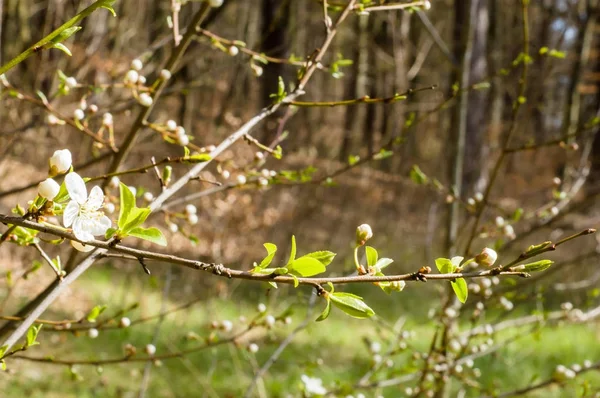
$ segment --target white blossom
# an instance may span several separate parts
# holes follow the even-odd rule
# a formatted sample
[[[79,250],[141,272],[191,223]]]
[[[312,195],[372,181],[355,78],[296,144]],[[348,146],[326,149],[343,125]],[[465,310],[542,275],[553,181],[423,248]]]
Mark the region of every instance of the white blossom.
[[[73,232],[78,239],[85,242],[92,240],[98,235],[104,235],[107,229],[111,227],[111,220],[100,210],[103,204],[104,199],[104,195],[101,188],[97,186],[93,187],[88,198],[86,186],[82,178],[76,172],[72,172],[66,175],[65,180],[66,187],[71,199],[64,210],[63,219],[64,226],[68,228],[72,226]]]
[[[248,351],[252,353],[254,353],[258,352],[259,348],[259,346],[255,343],[251,343],[248,347]]]
[[[71,153],[68,149],[59,150],[55,151],[49,161],[50,171],[50,175],[56,175],[61,174],[67,172],[70,168],[72,164],[72,157]]]
[[[221,323],[221,325],[222,329],[226,332],[230,332],[233,328],[233,323],[229,320],[223,320]]]
[[[361,224],[363,225],[358,226],[356,232],[356,243],[361,246],[365,244],[367,240],[371,239],[373,235],[372,229],[371,229],[370,225],[366,224]]]
[[[77,82],[76,78],[72,77],[69,77],[65,79],[65,85],[70,88],[74,88],[77,86],[78,82]]]
[[[167,129],[172,131],[176,130],[178,126],[176,122],[173,120],[168,120],[166,123],[166,125]]]
[[[141,75],[140,75],[138,79],[138,83],[142,85],[144,85],[146,82],[147,81],[145,76]]]
[[[124,328],[129,327],[131,324],[131,320],[127,317],[122,317],[120,320],[120,326]]]
[[[236,178],[236,180],[239,185],[243,185],[246,184],[247,180],[246,176],[239,174]]]
[[[154,199],[154,195],[150,192],[148,191],[143,194],[144,201],[145,200],[149,202],[153,200]]]
[[[47,179],[43,181],[38,184],[38,192],[39,196],[44,198],[48,200],[53,200],[58,194],[60,190],[60,185],[55,181],[51,178],[47,178]]]
[[[88,330],[88,336],[93,339],[97,338],[99,334],[99,331],[97,329],[93,328],[92,328]]]
[[[495,223],[498,228],[501,228],[505,225],[505,221],[503,217],[499,216],[498,215],[495,219]]]
[[[257,307],[257,309],[259,313],[263,313],[266,312],[267,308],[265,304],[263,303],[259,303]]]
[[[109,127],[113,125],[113,118],[112,114],[107,112],[108,113],[104,113],[102,119],[102,124],[105,126]]]
[[[82,120],[85,118],[85,114],[83,110],[79,108],[78,108],[76,109],[75,110],[73,114],[74,118],[74,119],[78,120]]]
[[[272,327],[275,325],[276,321],[275,317],[271,315],[267,315],[265,319],[265,322],[268,327]]]
[[[229,54],[232,56],[236,56],[239,52],[239,50],[237,46],[230,46],[228,50]]]
[[[198,215],[196,214],[189,214],[187,217],[187,221],[188,221],[190,225],[195,225],[198,223],[199,219]]]
[[[187,204],[185,207],[185,213],[188,214],[197,214],[197,207],[192,204]]]
[[[310,377],[306,375],[301,375],[301,379],[304,385],[304,391],[309,395],[323,395],[327,394],[327,390],[323,387],[323,383],[320,378]]]
[[[224,1],[225,0],[210,0],[208,1],[210,6],[216,8],[221,7]]]

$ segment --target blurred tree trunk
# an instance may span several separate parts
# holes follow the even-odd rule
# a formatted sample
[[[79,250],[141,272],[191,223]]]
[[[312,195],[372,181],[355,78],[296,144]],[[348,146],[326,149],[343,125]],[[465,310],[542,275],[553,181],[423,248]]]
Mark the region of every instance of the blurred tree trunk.
[[[260,47],[262,52],[271,56],[279,58],[286,58],[288,55],[289,42],[288,37],[288,28],[290,17],[290,0],[262,0],[262,17],[261,34],[262,42]],[[277,92],[279,76],[285,81],[287,81],[285,74],[285,65],[280,63],[269,63],[265,65],[260,64],[263,68],[261,101],[263,108],[274,102],[270,95]],[[276,123],[271,123],[266,127],[262,140],[269,143],[274,137],[276,127]]]
[[[351,70],[346,78],[347,84],[345,98],[350,99],[364,96],[367,92],[367,79],[369,56],[369,42],[368,29],[369,15],[360,16],[355,19],[355,31],[358,32],[357,44],[354,48],[353,55],[349,58],[354,60]],[[352,150],[352,143],[356,130],[356,126],[360,124],[361,117],[364,113],[364,107],[346,107],[342,142],[338,157],[340,161],[346,162]]]

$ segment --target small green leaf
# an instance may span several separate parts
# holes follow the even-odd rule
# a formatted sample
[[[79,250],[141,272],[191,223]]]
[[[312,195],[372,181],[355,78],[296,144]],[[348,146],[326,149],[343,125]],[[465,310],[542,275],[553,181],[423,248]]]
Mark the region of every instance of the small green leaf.
[[[551,260],[541,260],[539,261],[527,264],[521,265],[517,268],[521,268],[526,272],[538,272],[543,271],[549,268],[554,262]]]
[[[190,163],[192,164],[206,162],[211,160],[212,159],[210,155],[208,154],[196,154],[189,156],[185,156],[184,160],[185,160],[186,163]]]
[[[144,223],[147,218],[151,212],[150,208],[140,208],[134,207],[130,212],[126,221],[121,229],[124,234],[128,234],[132,230]]]
[[[349,315],[356,318],[363,319],[368,318],[374,315],[375,313],[369,306],[364,303],[362,297],[353,294],[341,292],[339,293],[330,293],[329,296],[334,305]]]
[[[337,254],[330,251],[315,251],[317,252],[312,252],[305,255],[302,257],[308,257],[313,258],[319,261],[325,266],[329,265],[333,260],[336,255]]]
[[[542,250],[546,248],[553,243],[550,241],[546,241],[542,243],[535,245],[530,245],[527,250],[526,253],[526,254],[530,255],[537,251]]]
[[[165,237],[159,229],[154,227],[146,228],[140,227],[136,227],[129,231],[128,235],[149,241],[162,246],[167,246],[167,241]]]
[[[295,260],[296,252],[296,242],[295,237],[296,236],[292,235],[291,240],[291,247],[290,256],[288,261],[288,265],[294,261]]]
[[[106,0],[104,4],[100,7],[109,11],[115,18],[117,15],[115,11],[111,5],[115,0]]]
[[[289,275],[293,278],[294,282],[294,288],[297,288],[299,286],[299,282],[297,277],[295,275],[291,274]]]
[[[303,256],[289,263],[287,267],[290,273],[295,274],[302,277],[308,277],[316,275],[321,273],[326,270],[326,266],[320,261],[311,257]]]
[[[267,283],[273,287],[273,288],[277,289],[278,287],[276,283],[277,282],[269,282]]]
[[[378,259],[378,253],[376,249],[372,247],[366,245],[365,249],[367,261],[368,266],[373,266],[377,263]]]
[[[64,45],[61,43],[56,43],[51,46],[51,47],[59,50],[63,52],[69,56],[72,56],[72,54],[70,50]]]
[[[105,238],[108,239],[109,239],[114,235],[117,230],[116,228],[108,228],[105,234]]]
[[[102,305],[100,306],[96,306],[92,308],[86,317],[86,320],[89,322],[94,323],[99,315],[108,307],[106,305]]]
[[[427,184],[429,180],[427,176],[421,170],[418,165],[413,165],[413,166],[410,172],[410,177],[412,181],[420,185]]]
[[[322,313],[321,314],[316,320],[316,322],[319,322],[324,320],[327,319],[330,313],[331,309],[331,302],[328,298],[326,301],[326,306]]]
[[[0,347],[0,358],[3,358],[8,348],[8,345],[3,345],[5,346]]]
[[[264,268],[268,266],[269,266],[272,261],[277,250],[277,246],[275,244],[271,243],[264,243],[263,245],[267,251],[267,255],[261,262],[258,266],[260,268]]]
[[[394,260],[389,258],[381,258],[375,263],[374,267],[380,271],[382,270],[392,263],[393,263]]]
[[[43,325],[40,324],[39,326],[32,325],[28,330],[26,336],[26,347],[27,347],[33,346],[38,344],[40,343],[36,342],[37,337],[40,330]]]
[[[123,230],[127,222],[129,215],[136,205],[135,202],[135,198],[133,194],[126,184],[120,183],[120,208],[118,222],[119,229]]]
[[[58,44],[67,39],[71,36],[83,28],[80,26],[74,26],[65,29],[56,36],[52,41],[55,45]]]
[[[465,303],[467,299],[468,295],[468,291],[467,284],[464,278],[458,278],[454,281],[451,281],[451,284],[454,291],[458,299],[461,303]]]
[[[450,273],[453,271],[453,265],[450,259],[444,258],[439,258],[435,260],[436,267],[437,267],[439,272],[443,274]]]
[[[1,360],[0,363],[0,369],[4,371],[6,371],[7,370],[7,366],[4,360]]]
[[[279,267],[274,269],[273,274],[278,275],[284,275],[288,274],[289,271],[288,268],[284,267]]]

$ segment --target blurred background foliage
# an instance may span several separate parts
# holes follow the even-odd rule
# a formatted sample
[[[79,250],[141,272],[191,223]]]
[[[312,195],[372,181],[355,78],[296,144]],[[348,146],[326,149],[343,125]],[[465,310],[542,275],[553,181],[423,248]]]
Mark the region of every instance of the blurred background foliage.
[[[449,253],[447,192],[416,184],[409,176],[415,163],[430,179],[437,178],[446,188],[454,185],[458,137],[465,132],[460,197],[465,203],[485,190],[509,129],[516,127],[504,167],[490,194],[490,209],[483,214],[480,235],[471,250],[492,246],[502,250],[500,259],[511,259],[531,244],[557,239],[598,224],[597,196],[600,191],[599,85],[600,81],[600,34],[598,0],[538,0],[528,4],[530,63],[523,98],[518,97],[523,47],[522,6],[513,0],[432,0],[430,10],[375,12],[349,17],[301,101],[335,101],[365,97],[382,98],[421,89],[400,102],[328,107],[287,107],[254,130],[254,136],[267,145],[282,138],[283,159],[269,158],[264,167],[274,171],[314,168],[313,181],[319,181],[343,167],[378,151],[386,142],[396,139],[392,156],[374,160],[334,177],[332,186],[316,183],[276,185],[227,190],[195,200],[200,223],[191,226],[180,220],[179,233],[170,235],[169,252],[246,269],[262,258],[264,241],[286,248],[295,233],[301,253],[324,248],[339,253],[329,270],[333,276],[352,273],[352,246],[356,225],[369,222],[376,234],[371,242],[383,256],[396,259],[389,273],[412,272]],[[165,318],[157,345],[162,352],[185,347],[188,331],[207,336],[211,322],[253,315],[258,302],[265,302],[274,315],[294,307],[293,323],[255,337],[261,348],[255,356],[234,346],[223,346],[169,361],[154,369],[148,396],[241,396],[258,368],[305,314],[310,291],[284,287],[272,292],[261,286],[222,279],[167,265],[153,265],[150,278],[137,266],[104,260],[52,307],[52,318],[78,319],[96,304],[108,304],[112,314],[132,303],[140,304],[129,316],[142,317],[197,299],[191,310],[175,313]],[[116,1],[117,18],[98,11],[82,22],[83,29],[67,42],[73,57],[55,50],[39,52],[6,75],[12,85],[33,96],[38,89],[50,97],[59,85],[57,69],[89,86],[52,100],[52,105],[68,116],[85,100],[114,115],[117,144],[124,137],[135,116],[135,99],[111,84],[121,82],[134,57],[144,61],[143,75],[156,77],[172,48],[171,1]],[[302,332],[256,388],[259,396],[298,396],[300,374],[313,372],[328,382],[355,383],[370,367],[374,358],[363,338],[395,342],[394,325],[412,331],[411,348],[426,352],[433,332],[430,308],[437,308],[446,286],[440,283],[410,284],[403,293],[389,297],[367,285],[346,289],[364,296],[381,318],[377,321],[350,321],[339,314]],[[200,148],[218,143],[272,100],[279,78],[294,84],[299,67],[285,62],[262,62],[242,51],[236,55],[201,32],[186,53],[150,120],[155,123],[177,120]],[[303,61],[321,45],[325,32],[321,0],[225,0],[224,6],[212,10],[202,28],[220,38],[243,41],[247,49],[279,59]],[[17,203],[25,204],[34,190],[10,191],[45,177],[48,157],[55,149],[69,148],[79,164],[105,151],[69,126],[48,125],[44,109],[3,93],[0,111],[0,210],[6,214]],[[595,238],[572,242],[549,256],[558,262],[550,271],[524,281],[504,280],[493,289],[516,304],[510,313],[495,294],[488,302],[488,322],[523,316],[533,311],[557,310],[567,301],[584,310],[598,305],[600,272]],[[521,337],[478,362],[483,388],[512,389],[550,374],[556,365],[600,358],[598,324],[548,326],[544,328],[508,331]],[[80,382],[62,366],[21,362],[0,383],[7,396],[131,396],[138,391],[144,364],[108,366],[98,373],[86,366],[76,371],[86,378]],[[89,4],[84,1],[50,0],[1,0],[0,58],[5,63]],[[41,351],[59,357],[115,357],[127,342],[141,347],[153,338],[154,320],[128,329],[102,332],[97,340],[55,332],[43,333]],[[5,245],[0,248],[4,280],[0,285],[1,315],[13,314],[52,280],[52,273],[45,269],[15,288],[8,279],[30,267],[36,253]],[[240,141],[201,176],[207,180],[227,181],[222,172],[253,174],[255,147]],[[165,142],[159,134],[145,128],[124,167],[148,164],[150,157],[182,156],[181,147]],[[464,250],[473,220],[473,211],[461,211],[454,252]],[[415,371],[408,353],[397,356],[386,371],[389,377]],[[151,192],[158,187],[151,173],[122,177],[123,182]],[[517,239],[511,241],[495,223],[496,216],[509,220],[522,208],[524,216],[513,222]],[[581,390],[579,383],[564,390],[546,390],[538,396],[576,396]],[[178,25],[183,28],[200,3],[183,3]],[[380,390],[384,396],[402,396],[405,384]],[[107,166],[102,161],[86,170],[86,176],[101,175]],[[194,182],[182,194],[211,188],[202,182]],[[168,231],[163,220],[169,213],[154,215],[155,224]],[[173,282],[166,298],[160,296],[166,280]],[[599,389],[599,376],[590,375],[587,382]],[[513,121],[515,101],[524,102]],[[471,309],[479,299],[473,294],[466,306]],[[183,174],[185,166],[175,165],[174,176]]]

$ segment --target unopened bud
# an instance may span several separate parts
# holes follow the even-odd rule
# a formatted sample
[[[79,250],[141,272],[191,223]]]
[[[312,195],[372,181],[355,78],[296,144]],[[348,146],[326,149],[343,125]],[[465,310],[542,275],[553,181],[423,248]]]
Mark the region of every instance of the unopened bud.
[[[38,188],[38,192],[39,196],[48,200],[53,200],[58,194],[60,190],[60,185],[55,181],[51,178],[47,178],[47,179],[39,183]]]
[[[372,238],[373,234],[371,227],[367,224],[363,224],[358,227],[357,226],[356,235],[356,241],[357,245],[363,246],[368,240]]]
[[[475,261],[480,265],[482,266],[486,266],[490,267],[491,266],[496,262],[497,258],[498,257],[496,252],[492,249],[488,248],[484,248],[480,254],[475,257]]]

